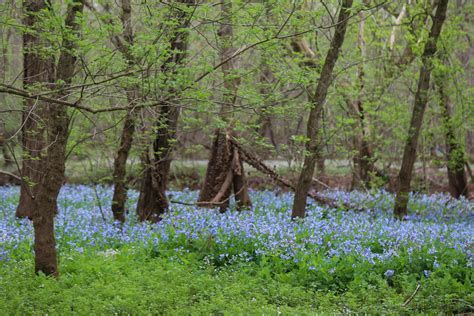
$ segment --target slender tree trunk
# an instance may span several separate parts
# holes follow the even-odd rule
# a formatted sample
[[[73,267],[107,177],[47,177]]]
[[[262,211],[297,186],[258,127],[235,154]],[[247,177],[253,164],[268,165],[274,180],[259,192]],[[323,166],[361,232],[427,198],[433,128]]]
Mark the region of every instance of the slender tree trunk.
[[[259,92],[263,99],[263,104],[258,117],[258,133],[261,138],[269,140],[275,149],[277,146],[274,135],[273,131],[271,115],[269,112],[269,109],[271,105],[270,90],[270,85],[273,80],[273,75],[269,66],[266,59],[266,56],[261,56],[262,59],[260,65],[260,87]]]
[[[369,140],[370,138],[366,112],[363,105],[362,94],[365,83],[365,75],[363,62],[358,66],[358,99],[349,108],[353,110],[353,113],[359,124],[356,132],[355,141],[357,153],[356,157],[354,159],[354,165],[357,165],[355,176],[353,180],[353,186],[358,188],[363,187],[369,187],[370,183],[371,174],[374,168],[372,158]],[[363,15],[361,12],[359,15],[361,19],[359,23],[358,46],[362,59],[366,57],[364,36],[365,26],[365,20]]]
[[[12,157],[10,155],[8,146],[7,141],[8,143],[8,138],[12,136],[7,132],[3,126],[0,130],[0,145],[2,148],[3,155],[4,161],[5,166],[9,166],[13,161]],[[0,125],[4,125],[3,122],[0,121]]]
[[[134,138],[137,111],[133,110],[133,106],[138,102],[139,94],[138,87],[132,86],[127,88],[126,92],[128,105],[132,108],[125,116],[124,123],[120,139],[120,144],[114,162],[113,180],[114,186],[114,191],[112,201],[112,212],[115,220],[125,223],[125,206],[127,199],[127,187],[126,178],[127,162]],[[135,63],[135,59],[130,52],[130,48],[134,43],[134,37],[132,23],[131,0],[121,0],[121,18],[123,29],[122,37],[125,39],[126,44],[122,43],[121,39],[117,37],[113,38],[113,42],[118,49],[126,59],[129,66],[133,67]]]
[[[443,122],[446,140],[446,161],[449,189],[450,192],[453,197],[458,198],[462,196],[468,197],[468,191],[467,178],[464,167],[467,162],[462,145],[457,141],[452,119],[452,112],[449,98],[445,90],[445,76],[441,75],[436,79],[440,98],[440,103],[442,110]]]
[[[325,174],[325,160],[326,160],[322,152],[322,150],[321,150],[317,153],[316,158],[316,171],[319,177],[320,176],[324,176]]]
[[[210,207],[218,205],[222,213],[228,206],[231,192],[233,188],[239,208],[245,207],[249,207],[251,203],[247,190],[244,168],[240,156],[235,156],[232,147],[227,138],[233,136],[231,130],[226,133],[220,129],[216,129],[211,151],[211,156],[208,163],[205,180],[201,191],[198,200],[201,205]],[[233,59],[228,60],[235,51],[232,45],[233,37],[233,30],[231,18],[233,13],[231,0],[224,0],[220,3],[223,16],[223,22],[218,33],[221,42],[220,55],[221,61],[227,61],[222,67],[224,83],[223,105],[221,108],[220,117],[229,124],[234,104],[235,104],[237,92],[240,80],[231,76],[235,68]]]
[[[114,170],[113,175],[114,189],[112,201],[112,212],[115,220],[122,222],[125,222],[125,204],[127,200],[127,194],[126,171],[128,157],[132,146],[135,130],[136,113],[133,109],[126,113],[118,151],[114,161]],[[136,91],[131,90],[127,92],[128,105],[133,105],[136,101]]]
[[[398,187],[395,201],[394,214],[396,217],[401,219],[407,215],[407,206],[409,198],[409,194],[413,168],[415,161],[419,135],[423,121],[423,117],[428,99],[429,84],[432,67],[432,58],[436,52],[436,46],[446,15],[448,0],[440,0],[437,7],[428,39],[426,43],[422,57],[422,65],[419,76],[418,87],[416,92],[412,117],[409,129],[400,171],[398,177]]]
[[[305,217],[305,212],[307,197],[312,181],[317,157],[321,149],[320,117],[323,109],[323,105],[331,82],[332,71],[338,58],[340,49],[344,41],[347,24],[350,14],[350,9],[352,5],[352,0],[343,0],[343,4],[339,13],[338,20],[333,38],[323,66],[319,80],[316,89],[315,94],[311,99],[312,106],[310,112],[307,127],[307,136],[309,140],[306,145],[306,153],[302,170],[300,174],[295,194],[292,212],[292,218],[301,217]]]
[[[6,31],[6,35],[4,39],[2,50],[2,55],[0,58],[0,78],[2,82],[6,82],[7,78],[8,64],[9,60],[8,59],[8,45],[10,44],[11,30],[9,27]],[[0,145],[2,148],[4,162],[5,166],[10,165],[13,161],[8,149],[7,144],[8,133],[5,126],[5,122],[0,118]],[[3,106],[6,108],[7,104],[6,103],[6,95],[0,93],[0,107]],[[4,37],[3,36],[2,31],[0,31],[0,36]]]
[[[172,154],[176,138],[176,133],[180,111],[178,106],[163,105],[160,110],[159,118],[154,126],[155,138],[153,144],[153,154],[150,156],[148,148],[144,154],[143,160],[145,163],[145,173],[140,190],[139,201],[137,207],[137,213],[140,221],[146,221],[157,222],[161,219],[161,215],[167,210],[169,205],[166,195],[166,191],[172,158]],[[191,16],[187,9],[178,9],[174,13],[174,18],[178,20],[178,25],[174,32],[170,41],[170,49],[173,53],[170,57],[164,64],[161,71],[168,76],[174,76],[178,70],[177,67],[181,67],[187,55],[188,45],[188,30]],[[191,6],[195,4],[197,0],[178,0],[177,2],[184,5]],[[178,93],[176,88],[170,88],[168,93],[175,96]]]

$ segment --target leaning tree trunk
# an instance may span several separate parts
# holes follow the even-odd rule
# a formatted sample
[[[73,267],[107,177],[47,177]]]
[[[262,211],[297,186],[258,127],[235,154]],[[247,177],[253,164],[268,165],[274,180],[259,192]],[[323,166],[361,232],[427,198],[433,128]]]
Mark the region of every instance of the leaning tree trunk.
[[[38,159],[35,163],[42,167],[41,171],[31,169],[29,174],[39,174],[37,185],[29,193],[33,192],[34,195],[28,195],[29,199],[21,200],[18,208],[27,206],[26,210],[33,221],[34,233],[35,271],[56,276],[58,275],[57,258],[54,231],[54,218],[58,211],[57,206],[57,198],[64,180],[66,153],[66,148],[69,132],[69,117],[65,106],[51,103],[42,105],[39,111],[30,108],[28,103],[26,107],[41,118],[43,126],[40,131],[45,133],[36,134],[29,130],[25,130],[26,138],[25,144],[35,144],[35,140],[42,144],[47,144],[46,148],[39,148],[41,152]],[[73,36],[77,35],[79,27],[75,19],[77,14],[81,13],[83,9],[83,0],[77,0],[68,6],[65,24],[66,31],[71,33],[63,38],[62,47],[57,66],[50,59],[46,63],[41,62],[41,58],[33,52],[45,44],[32,37],[25,35],[25,65],[26,80],[30,79],[33,74],[28,70],[33,65],[47,65],[43,71],[48,70],[49,74],[53,74],[53,68],[56,67],[55,75],[44,79],[51,79],[40,83],[48,83],[61,82],[59,89],[70,84],[74,75],[75,69],[76,56],[71,53],[75,50],[75,40]],[[48,7],[43,1],[34,0],[25,3],[26,16],[25,21],[26,26],[34,27],[37,22],[37,12]],[[59,92],[53,96],[57,99],[67,98],[67,92]],[[38,64],[32,63],[32,56]],[[28,160],[26,160],[26,167],[30,167]],[[34,71],[39,70],[34,66]],[[36,132],[36,126],[32,126]]]
[[[211,156],[208,163],[205,179],[198,200],[199,205],[210,207],[218,206],[222,212],[226,210],[229,204],[230,195],[233,189],[239,209],[250,206],[251,202],[248,192],[243,164],[241,158],[231,147],[228,138],[233,136],[230,130],[225,132],[221,129],[217,129],[214,134],[214,139],[211,150]],[[233,35],[233,30],[231,18],[232,14],[232,3],[228,0],[221,1],[221,7],[223,18],[223,22],[218,33],[221,42],[220,57],[221,62],[225,62],[222,67],[224,84],[223,103],[221,108],[220,117],[229,125],[233,108],[236,101],[237,90],[240,83],[239,79],[233,77],[232,73],[235,69],[234,60],[230,57],[234,54],[234,49],[232,45]]]
[[[306,149],[307,153],[304,160],[303,168],[300,174],[295,194],[291,218],[304,217],[308,193],[311,185],[317,158],[321,150],[321,146],[320,117],[323,109],[323,105],[330,85],[333,69],[338,58],[340,49],[344,41],[347,25],[350,15],[350,9],[352,5],[352,0],[344,0],[338,17],[338,21],[336,26],[334,35],[321,72],[316,89],[315,94],[311,99],[312,106],[310,112],[307,127],[307,136],[309,140],[306,145]]]
[[[142,160],[144,167],[144,174],[142,180],[137,208],[137,213],[140,221],[146,221],[157,222],[161,219],[161,215],[167,210],[169,205],[166,194],[168,179],[172,158],[172,154],[175,143],[176,133],[180,111],[178,106],[166,104],[162,106],[160,110],[159,117],[155,125],[155,138],[153,144],[153,153],[150,155],[148,147],[144,152]],[[186,57],[188,48],[188,31],[191,16],[187,8],[174,11],[174,18],[178,20],[178,25],[173,32],[170,42],[170,49],[173,53],[162,67],[162,72],[169,76],[177,75],[178,67],[181,67]],[[191,6],[195,4],[197,0],[178,0],[179,3],[187,6]],[[172,98],[177,93],[177,88],[171,88],[168,92]]]
[[[422,124],[428,98],[429,85],[432,66],[432,59],[436,52],[436,46],[446,15],[448,0],[440,0],[438,4],[431,29],[424,50],[422,57],[422,65],[419,76],[418,85],[415,97],[413,112],[404,151],[401,168],[398,177],[398,187],[395,201],[394,214],[396,217],[401,219],[407,215],[407,206],[409,198],[409,194],[413,168],[416,158],[418,139]]]
[[[449,187],[449,191],[453,197],[458,198],[462,196],[468,197],[468,189],[466,172],[464,167],[467,162],[462,145],[459,142],[456,137],[455,130],[453,125],[452,112],[449,98],[445,90],[445,76],[441,74],[438,77],[436,81],[438,88],[440,99],[440,103],[442,110],[442,117],[446,141],[446,163]]]
[[[113,180],[114,190],[111,207],[114,219],[121,222],[125,222],[125,206],[127,199],[127,194],[126,171],[128,157],[131,149],[134,137],[137,112],[134,108],[138,101],[139,94],[138,87],[135,85],[127,87],[126,93],[128,106],[131,108],[126,114],[120,140],[120,144],[114,162]],[[122,37],[125,39],[126,44],[122,43],[121,39],[113,36],[112,41],[127,61],[128,67],[133,67],[136,62],[130,51],[130,47],[134,44],[134,38],[131,15],[131,4],[130,0],[122,0],[121,5],[121,18],[123,29]]]

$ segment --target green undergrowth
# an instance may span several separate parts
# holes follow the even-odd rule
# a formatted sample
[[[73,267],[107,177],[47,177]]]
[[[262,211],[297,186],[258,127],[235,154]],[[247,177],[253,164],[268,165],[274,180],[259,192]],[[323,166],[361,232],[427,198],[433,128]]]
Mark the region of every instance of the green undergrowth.
[[[203,255],[195,252],[169,254],[134,247],[113,251],[98,251],[86,248],[82,254],[75,252],[61,255],[61,276],[57,280],[43,275],[35,276],[32,272],[32,255],[25,255],[0,265],[0,310],[2,314],[23,315],[35,314],[62,315],[75,314],[79,315],[102,314],[126,315],[131,314],[215,314],[233,315],[238,314],[274,314],[355,313],[386,314],[464,313],[473,312],[472,272],[466,268],[461,271],[459,267],[445,267],[425,277],[413,272],[397,273],[389,278],[381,272],[386,267],[362,268],[345,272],[351,276],[332,289],[325,282],[317,283],[325,278],[321,273],[316,279],[298,271],[279,266],[271,260],[262,260],[258,262],[237,262],[227,265],[217,265],[211,261],[203,260]],[[409,303],[403,305],[415,292],[419,283],[419,289]]]

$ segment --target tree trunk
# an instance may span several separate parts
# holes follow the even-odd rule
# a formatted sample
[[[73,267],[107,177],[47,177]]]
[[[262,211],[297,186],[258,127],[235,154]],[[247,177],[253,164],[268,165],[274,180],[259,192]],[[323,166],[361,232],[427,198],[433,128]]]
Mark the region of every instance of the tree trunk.
[[[145,160],[145,176],[142,181],[137,209],[139,220],[143,221],[147,220],[153,222],[157,222],[161,219],[160,216],[167,210],[169,206],[166,195],[166,191],[171,163],[171,156],[173,149],[179,115],[179,108],[165,106],[160,112],[160,116],[164,121],[158,120],[156,128],[156,136],[153,145],[153,153],[151,159],[147,148]]]
[[[452,119],[452,112],[449,98],[445,90],[445,76],[441,75],[436,79],[440,98],[440,104],[442,108],[443,123],[444,127],[446,146],[446,161],[449,189],[451,195],[456,198],[463,196],[468,197],[468,192],[467,177],[465,171],[465,165],[467,162],[462,145],[457,141]]]
[[[231,168],[232,158],[232,153],[229,144],[226,139],[226,135],[219,130],[216,130],[214,134],[214,138],[211,150],[211,155],[208,163],[203,188],[201,189],[198,201],[201,205],[210,207],[214,206],[211,202],[218,193],[225,182],[228,172]],[[221,200],[223,203],[219,205],[221,211],[225,211],[229,204],[229,199],[231,192],[231,187],[229,186]],[[209,202],[209,204],[205,204],[205,202]]]
[[[180,107],[173,105],[163,105],[160,110],[159,117],[155,125],[155,139],[153,143],[153,153],[151,159],[147,148],[143,159],[145,164],[145,175],[142,181],[137,209],[139,220],[143,221],[147,220],[153,222],[157,222],[161,219],[161,215],[168,209],[169,204],[166,196],[166,192],[177,128],[180,111]],[[177,67],[181,67],[187,55],[188,45],[188,34],[187,30],[190,24],[190,13],[186,10],[175,10],[173,18],[177,19],[178,24],[170,40],[170,49],[173,53],[162,67],[162,72],[169,76],[175,75],[178,70]],[[195,0],[179,0],[178,2],[184,5],[190,6],[195,4]],[[167,92],[171,95],[175,95],[180,88],[170,88]]]
[[[23,152],[21,174],[22,180],[20,192],[20,199],[16,211],[16,216],[22,218],[27,217],[32,219],[35,206],[34,200],[38,192],[40,180],[43,175],[44,163],[43,157],[46,144],[44,137],[45,129],[45,124],[44,119],[47,106],[44,102],[30,99],[25,99],[25,104],[22,121],[22,146]],[[41,56],[38,52],[38,48],[47,45],[38,35],[39,31],[36,27],[38,20],[37,12],[48,9],[47,2],[43,0],[29,0],[24,3],[23,8],[25,15],[23,20],[23,24],[32,31],[23,33],[23,48],[24,70],[23,85],[25,90],[32,86],[50,83],[53,82],[53,62],[51,57]]]
[[[258,124],[258,128],[257,132],[262,139],[267,139],[272,144],[274,148],[278,148],[277,147],[273,131],[271,115],[269,112],[269,109],[272,101],[270,95],[271,91],[270,86],[274,78],[265,56],[261,56],[260,73],[260,87],[259,92],[263,100],[262,108],[259,112],[257,124]]]
[[[57,198],[64,179],[66,152],[66,147],[68,138],[69,118],[66,107],[56,104],[44,104],[37,110],[27,103],[25,108],[35,114],[36,118],[41,118],[41,129],[29,123],[25,129],[24,145],[27,150],[31,150],[30,144],[36,145],[40,143],[42,147],[38,147],[36,166],[41,166],[41,171],[28,168],[32,166],[27,158],[23,163],[23,170],[28,170],[28,175],[36,175],[37,185],[26,193],[27,198],[20,198],[20,203],[17,211],[24,212],[33,220],[34,231],[35,271],[56,276],[58,275],[56,247],[54,233],[54,218],[57,213]],[[29,85],[33,75],[38,74],[40,79],[45,80],[40,82],[37,76],[34,83],[49,83],[62,82],[60,88],[64,85],[70,85],[75,71],[76,56],[71,53],[75,48],[75,41],[69,36],[63,36],[62,48],[57,65],[51,60],[44,62],[34,52],[46,44],[31,36],[25,34],[25,81]],[[83,1],[77,0],[68,6],[65,27],[73,36],[78,34],[79,25],[75,21],[76,15],[83,11]],[[38,11],[46,9],[47,5],[42,1],[33,0],[26,3],[24,7],[26,11],[25,25],[34,28]],[[67,97],[67,92],[59,92],[53,96],[59,100]],[[43,77],[45,71],[49,73],[48,77]],[[29,70],[34,64],[33,73]],[[32,58],[37,59],[35,64]],[[55,67],[55,76],[52,75]]]
[[[8,166],[13,163],[13,160],[11,156],[10,155],[8,145],[8,138],[11,137],[6,131],[5,128],[2,127],[0,130],[0,145],[2,148],[4,163],[5,166]],[[3,122],[0,122],[0,124],[4,125]]]
[[[310,112],[307,127],[307,136],[309,140],[306,145],[306,153],[302,170],[300,174],[295,194],[292,212],[292,218],[301,217],[305,217],[305,212],[307,197],[312,181],[317,158],[321,150],[321,146],[320,117],[323,109],[323,105],[331,82],[332,71],[338,58],[340,49],[344,41],[347,23],[350,16],[350,9],[352,5],[352,0],[343,0],[343,4],[339,13],[338,20],[333,38],[323,66],[319,80],[316,89],[315,94],[311,99],[312,106]]]
[[[361,63],[358,68],[358,99],[354,102],[353,106],[348,108],[353,109],[353,113],[359,124],[358,128],[356,130],[357,135],[355,136],[356,140],[355,142],[356,146],[357,154],[354,160],[354,165],[357,165],[355,176],[353,180],[353,187],[360,188],[366,188],[370,186],[371,174],[374,168],[373,163],[369,140],[370,134],[368,127],[367,116],[363,104],[362,95],[365,83],[364,63]],[[364,33],[365,29],[365,21],[363,13],[359,14],[361,21],[359,22],[358,47],[362,59],[366,58]]]
[[[0,78],[2,82],[6,82],[7,78],[8,66],[8,47],[11,35],[11,29],[7,29],[2,49],[2,55],[0,58]],[[13,161],[12,157],[10,155],[9,150],[7,144],[7,138],[9,138],[5,124],[4,120],[0,119],[0,147],[2,147],[3,157],[5,166],[9,166]],[[0,92],[0,107],[4,107],[7,108],[6,99],[6,95]],[[0,36],[3,37],[3,33],[0,29]]]
[[[114,186],[114,191],[112,201],[112,212],[115,220],[125,223],[125,206],[127,199],[127,189],[126,176],[127,162],[134,138],[135,128],[135,124],[137,113],[133,107],[138,102],[139,94],[138,87],[134,86],[128,87],[126,93],[128,106],[132,106],[132,109],[126,113],[124,124],[120,140],[120,144],[114,162],[113,180]],[[119,37],[112,40],[115,45],[127,61],[129,67],[133,67],[135,63],[135,59],[130,52],[130,48],[134,43],[134,38],[131,15],[131,4],[130,0],[122,0],[121,5],[121,18],[123,29],[122,35],[128,45],[123,45]]]
[[[425,45],[422,57],[422,65],[419,76],[418,85],[415,97],[413,112],[403,156],[402,163],[398,178],[398,187],[395,201],[394,214],[397,218],[401,219],[408,214],[407,207],[413,168],[415,161],[419,135],[423,121],[423,117],[428,99],[429,84],[432,67],[432,58],[436,52],[436,46],[446,15],[448,0],[440,0],[437,7],[428,39]]]
[[[211,156],[208,163],[205,180],[198,199],[199,205],[211,207],[218,205],[222,213],[228,207],[232,186],[228,184],[230,178],[239,209],[250,206],[251,202],[248,194],[243,164],[239,155],[235,156],[227,137],[232,137],[232,131],[225,132],[218,128],[215,132],[214,139],[211,150]],[[228,0],[221,1],[221,9],[223,17],[223,22],[218,33],[221,42],[220,55],[220,61],[227,61],[222,67],[224,84],[223,103],[221,108],[220,117],[229,125],[233,108],[236,101],[237,92],[240,80],[231,76],[235,68],[233,59],[228,60],[234,54],[234,49],[232,45],[233,37],[233,30],[231,18],[232,14],[232,3]]]
[[[136,116],[136,112],[132,108],[126,115],[119,146],[114,162],[113,180],[114,184],[114,189],[112,201],[112,212],[115,220],[121,222],[125,222],[125,204],[127,200],[127,194],[126,171],[128,157],[131,149],[134,137]],[[131,105],[136,102],[136,91],[128,91],[127,96],[128,104]]]

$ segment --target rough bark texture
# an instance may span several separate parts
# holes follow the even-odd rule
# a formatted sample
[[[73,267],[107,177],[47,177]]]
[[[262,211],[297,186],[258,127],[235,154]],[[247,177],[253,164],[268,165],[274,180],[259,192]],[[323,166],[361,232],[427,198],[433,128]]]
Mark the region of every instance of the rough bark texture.
[[[35,205],[34,200],[37,195],[42,174],[44,160],[42,159],[46,145],[44,137],[45,129],[45,124],[44,119],[46,112],[47,105],[43,102],[38,100],[25,99],[25,104],[22,121],[23,122],[22,133],[22,146],[23,152],[21,173],[22,181],[20,192],[20,200],[16,210],[16,216],[32,218]],[[40,30],[36,29],[37,19],[36,13],[47,9],[47,5],[46,1],[40,0],[30,0],[24,2],[23,7],[25,14],[23,25],[35,31],[24,33],[23,38],[24,56],[24,72],[23,83],[25,90],[35,85],[37,86],[47,84],[53,82],[53,62],[50,57],[40,56],[38,49],[46,45],[39,35]]]
[[[444,76],[440,76],[436,81],[438,88],[440,98],[440,102],[443,118],[443,122],[445,134],[446,150],[446,161],[449,189],[451,195],[456,198],[463,196],[467,197],[468,193],[467,176],[464,168],[467,161],[465,156],[463,147],[456,138],[456,135],[452,120],[452,112],[449,98],[445,90],[445,80]]]
[[[126,167],[129,154],[133,142],[135,130],[135,124],[137,112],[133,108],[125,115],[124,124],[120,139],[120,144],[114,162],[114,170],[113,174],[114,190],[112,201],[112,211],[114,219],[123,223],[125,220],[125,205],[127,198]],[[123,32],[122,36],[125,40],[126,44],[122,43],[121,39],[117,37],[113,38],[113,42],[118,49],[127,61],[129,66],[133,67],[135,61],[133,57],[130,53],[130,47],[134,42],[134,38],[132,25],[131,0],[122,0],[121,7],[121,19],[123,28]],[[138,101],[139,93],[137,87],[132,86],[127,88],[126,94],[127,98],[127,102],[129,106],[135,105]]]
[[[213,207],[212,203],[206,204],[202,202],[211,202],[220,190],[224,183],[231,166],[232,160],[232,152],[226,139],[226,135],[220,131],[222,130],[215,130],[214,137],[211,149],[211,154],[209,159],[203,188],[200,192],[198,201],[203,206]],[[225,199],[226,201],[220,205],[221,210],[223,211],[228,208],[229,201],[228,197],[231,195],[231,189],[229,186],[220,202]]]
[[[159,222],[161,214],[165,212],[169,206],[166,195],[166,191],[171,162],[171,156],[173,149],[179,115],[179,108],[175,107],[163,107],[160,112],[161,120],[158,121],[155,132],[156,134],[153,146],[153,151],[151,158],[147,150],[145,154],[145,176],[142,181],[137,209],[138,216],[141,221],[147,220],[153,222]]]
[[[163,105],[160,109],[159,118],[156,123],[154,128],[155,138],[153,144],[153,152],[150,157],[149,149],[145,151],[143,159],[145,168],[145,174],[141,185],[137,212],[138,216],[141,221],[147,220],[153,222],[158,222],[161,218],[160,216],[167,210],[169,205],[166,194],[168,179],[172,158],[172,154],[175,143],[176,132],[180,111],[179,107],[172,105]],[[173,14],[173,18],[178,20],[178,25],[171,36],[170,43],[170,49],[173,53],[162,67],[162,72],[169,76],[173,76],[184,61],[186,57],[188,48],[188,34],[187,30],[190,24],[190,11],[177,9]],[[190,6],[195,4],[195,0],[178,0],[179,3]],[[167,92],[172,95],[177,94],[176,88],[172,88]]]
[[[404,151],[401,168],[398,177],[398,187],[395,201],[394,214],[397,218],[403,218],[407,213],[407,208],[413,168],[415,161],[419,135],[421,128],[428,98],[428,94],[430,78],[432,67],[432,58],[436,52],[436,46],[446,15],[448,0],[440,0],[437,7],[428,39],[425,45],[422,57],[422,65],[419,76],[418,85],[415,97],[413,112]]]
[[[233,189],[239,209],[250,206],[251,204],[246,183],[244,168],[240,156],[235,156],[228,141],[229,135],[232,135],[231,131],[225,132],[218,128],[215,132],[214,139],[211,150],[211,156],[208,163],[205,180],[198,199],[199,205],[210,207],[215,206],[219,206],[221,211],[225,211],[228,206],[231,193]],[[223,22],[218,33],[221,42],[220,53],[220,60],[224,61],[228,60],[222,67],[224,83],[223,104],[221,108],[220,117],[229,124],[233,107],[236,101],[237,90],[240,83],[238,78],[232,77],[232,73],[235,69],[234,60],[229,58],[233,55],[234,49],[232,45],[233,37],[233,30],[231,18],[232,14],[232,5],[231,1],[225,0],[221,2],[221,9],[223,17]],[[232,186],[226,184],[231,176]]]
[[[57,276],[58,272],[54,232],[54,218],[57,213],[57,198],[64,180],[66,152],[66,146],[68,137],[69,119],[66,107],[56,104],[31,104],[27,101],[25,108],[35,115],[35,120],[41,120],[41,127],[30,122],[30,117],[23,118],[25,123],[23,145],[28,154],[34,153],[38,159],[32,164],[27,157],[23,158],[22,175],[35,176],[36,186],[27,188],[28,184],[23,181],[20,202],[17,211],[20,215],[25,214],[33,219],[34,233],[35,271]],[[75,47],[74,40],[69,36],[63,37],[62,49],[56,66],[51,58],[44,62],[37,53],[45,43],[33,35],[24,34],[24,41],[25,49],[25,86],[34,83],[51,84],[55,82],[62,82],[62,85],[69,85],[74,74],[76,58],[72,53]],[[68,6],[65,22],[66,29],[76,36],[79,26],[75,21],[76,15],[83,10],[83,1],[77,0]],[[28,27],[34,27],[37,22],[34,14],[47,8],[46,2],[34,0],[25,2],[24,9],[26,14],[25,23]],[[60,100],[68,95],[64,92],[59,92],[54,97]]]
[[[352,0],[344,0],[339,14],[335,32],[320,75],[314,96],[311,99],[312,106],[310,112],[307,127],[307,136],[309,140],[306,145],[306,153],[302,171],[301,171],[296,188],[292,212],[292,218],[300,217],[304,217],[308,193],[312,182],[317,157],[321,149],[320,118],[322,112],[323,106],[331,81],[332,72],[339,55],[339,52],[344,40],[347,24],[350,14],[349,10],[352,5]]]

